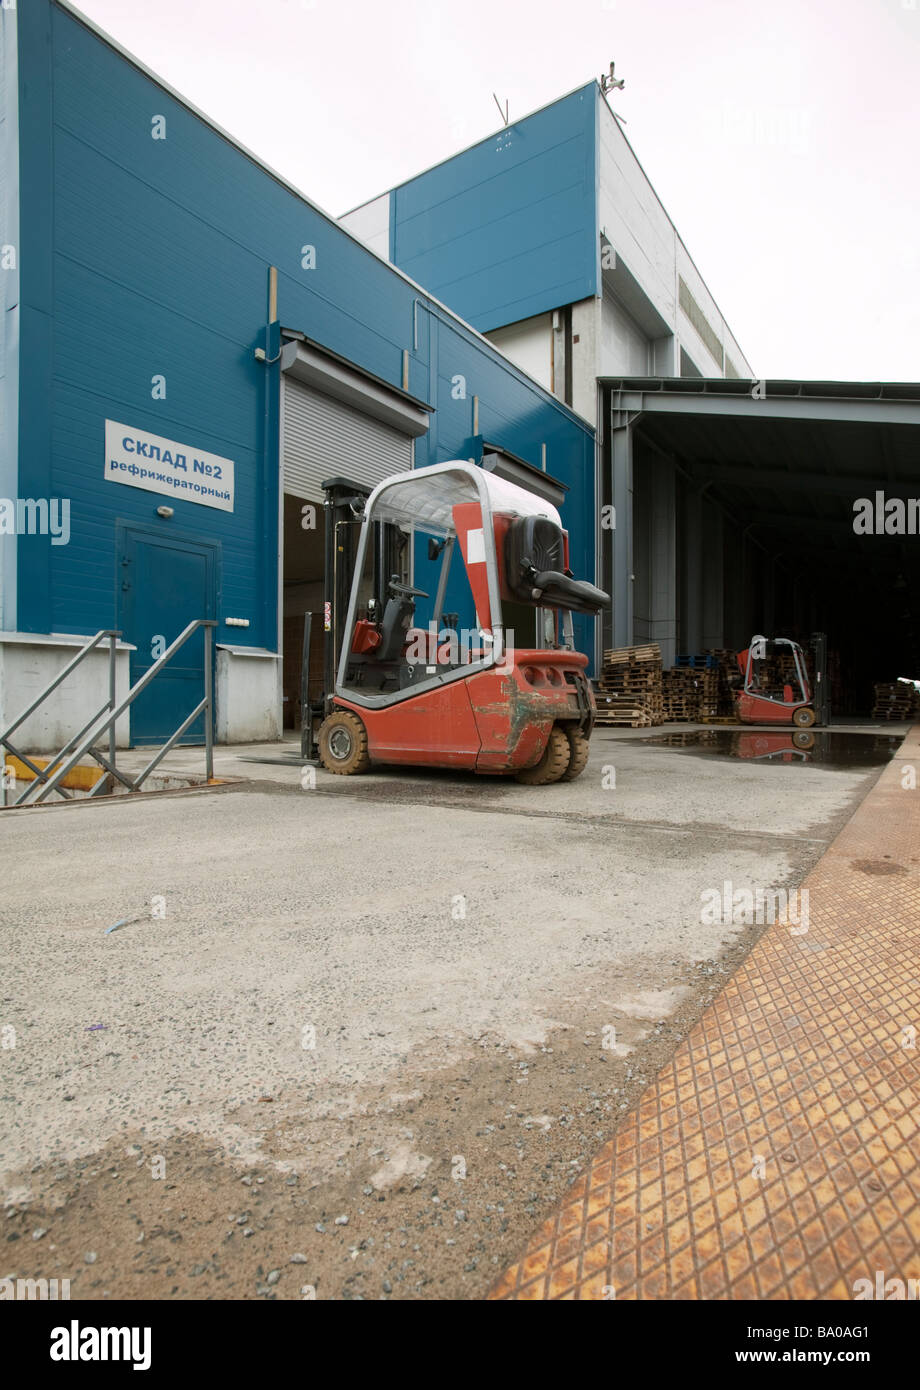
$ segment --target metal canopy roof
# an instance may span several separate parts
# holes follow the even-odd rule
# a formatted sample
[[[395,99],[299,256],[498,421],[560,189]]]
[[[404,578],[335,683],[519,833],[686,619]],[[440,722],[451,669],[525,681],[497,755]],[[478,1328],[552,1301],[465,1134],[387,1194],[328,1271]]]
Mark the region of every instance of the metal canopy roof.
[[[765,397],[772,401],[778,397],[855,399],[902,399],[920,402],[920,383],[906,382],[857,382],[783,379],[766,379],[755,384],[763,386]],[[653,392],[663,395],[676,392],[689,395],[742,396],[750,399],[755,382],[749,379],[682,377],[678,378],[630,376],[599,378],[600,383],[606,387]]]
[[[456,504],[478,501],[482,507],[483,526],[489,525],[490,513],[500,512],[521,516],[547,517],[561,527],[562,523],[557,509],[545,499],[466,460],[453,460],[398,474],[379,483],[369,497],[365,510],[365,518],[377,521],[383,520],[449,536],[457,533],[452,509]]]

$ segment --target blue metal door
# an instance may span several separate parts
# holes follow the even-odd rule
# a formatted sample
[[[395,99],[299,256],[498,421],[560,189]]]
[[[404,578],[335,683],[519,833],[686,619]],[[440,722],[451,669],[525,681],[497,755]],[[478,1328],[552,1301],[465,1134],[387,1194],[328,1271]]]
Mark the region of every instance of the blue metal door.
[[[130,678],[132,687],[193,619],[216,617],[219,544],[189,540],[128,526],[120,526],[117,556],[118,625],[126,641],[136,646],[130,657]],[[165,743],[204,695],[204,632],[202,628],[193,635],[134,701],[130,711],[132,744],[136,746]],[[195,721],[178,742],[184,744],[202,744],[205,738],[204,714]]]

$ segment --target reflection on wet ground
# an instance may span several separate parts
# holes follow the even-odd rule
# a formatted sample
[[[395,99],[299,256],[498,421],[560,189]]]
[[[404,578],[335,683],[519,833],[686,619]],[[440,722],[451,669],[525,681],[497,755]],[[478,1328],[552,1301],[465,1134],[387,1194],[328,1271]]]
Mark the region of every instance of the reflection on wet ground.
[[[904,735],[807,729],[760,730],[741,728],[716,728],[670,732],[637,740],[644,744],[678,749],[697,754],[750,761],[814,764],[830,769],[844,770],[882,765],[895,756]]]

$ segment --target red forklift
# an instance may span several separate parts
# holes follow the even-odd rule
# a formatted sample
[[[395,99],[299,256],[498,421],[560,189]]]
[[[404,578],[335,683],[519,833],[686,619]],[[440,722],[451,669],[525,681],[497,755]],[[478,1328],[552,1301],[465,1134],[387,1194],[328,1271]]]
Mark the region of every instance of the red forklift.
[[[815,747],[816,734],[808,727],[787,731],[778,732],[768,731],[753,731],[738,732],[733,739],[731,755],[746,761],[781,761],[785,763],[810,760],[811,750]]]
[[[796,641],[782,637],[769,639],[761,635],[754,636],[748,648],[736,654],[742,682],[734,693],[737,715],[741,722],[751,724],[793,724],[801,728],[828,723],[827,686],[825,677],[826,641],[824,634],[815,634],[812,640],[814,687],[810,681],[804,651]],[[780,685],[775,674],[778,661],[783,655],[791,657],[791,677]]]
[[[538,495],[466,461],[452,461],[393,475],[367,494],[340,477],[325,482],[327,548],[323,691],[312,699],[306,662],[303,688],[302,749],[306,757],[312,750],[314,720],[321,719],[316,737],[319,760],[330,773],[354,776],[376,763],[466,769],[480,774],[511,775],[530,786],[575,779],[586,765],[596,709],[584,654],[576,652],[572,613],[597,615],[610,599],[591,583],[575,579],[568,565],[568,537],[556,508]],[[462,565],[451,565],[457,551]]]

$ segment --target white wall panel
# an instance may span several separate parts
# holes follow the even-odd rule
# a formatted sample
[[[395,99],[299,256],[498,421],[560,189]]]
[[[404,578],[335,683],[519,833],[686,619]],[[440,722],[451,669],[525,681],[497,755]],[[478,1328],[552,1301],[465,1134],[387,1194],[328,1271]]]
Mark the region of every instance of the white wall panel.
[[[339,222],[367,244],[382,258],[388,260],[390,247],[390,194],[386,193],[340,217]]]
[[[486,336],[508,358],[548,390],[553,390],[553,335],[552,314],[548,312],[489,332]]]
[[[602,310],[601,374],[613,376],[622,375],[646,375],[651,371],[650,344],[646,336],[620,303],[612,294],[605,292]]]

